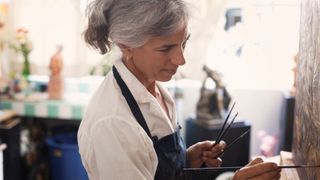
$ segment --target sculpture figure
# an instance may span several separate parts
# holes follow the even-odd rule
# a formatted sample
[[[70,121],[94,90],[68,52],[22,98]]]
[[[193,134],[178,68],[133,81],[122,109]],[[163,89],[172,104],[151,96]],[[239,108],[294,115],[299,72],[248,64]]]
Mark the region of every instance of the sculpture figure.
[[[63,60],[62,55],[61,53],[63,48],[62,46],[58,46],[57,52],[53,55],[50,61],[49,69],[51,70],[50,81],[49,79],[48,90],[48,98],[57,100],[63,98],[63,83],[64,85],[62,74],[61,76],[61,72],[63,67]]]
[[[224,83],[223,85],[221,74],[216,71],[212,70],[208,67],[204,65],[203,69],[206,73],[206,76],[202,84],[200,98],[197,104],[197,119],[200,120],[221,120],[224,118],[226,110],[227,110],[231,99],[229,92],[226,89]],[[209,79],[213,80],[215,84],[215,88],[214,89],[210,89],[206,87],[206,83],[208,79]]]

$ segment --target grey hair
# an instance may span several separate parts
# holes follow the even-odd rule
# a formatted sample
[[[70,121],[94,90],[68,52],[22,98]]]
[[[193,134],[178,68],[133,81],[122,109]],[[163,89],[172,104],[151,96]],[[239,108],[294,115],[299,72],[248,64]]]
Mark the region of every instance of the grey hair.
[[[89,18],[88,26],[85,32],[85,41],[91,46],[96,49],[99,49],[103,54],[109,52],[112,44],[122,44],[132,48],[141,46],[152,37],[155,37],[168,35],[181,28],[187,25],[190,13],[187,4],[184,0],[95,0],[87,7],[87,14]]]

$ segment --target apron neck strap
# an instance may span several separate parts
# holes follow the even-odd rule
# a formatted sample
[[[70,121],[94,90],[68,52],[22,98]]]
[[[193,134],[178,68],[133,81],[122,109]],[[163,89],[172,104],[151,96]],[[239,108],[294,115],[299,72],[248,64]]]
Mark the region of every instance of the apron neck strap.
[[[152,137],[150,131],[148,127],[141,111],[137,103],[129,89],[121,77],[115,66],[112,67],[112,68],[114,76],[121,90],[122,94],[125,98],[135,118],[140,125],[145,131],[152,140]]]

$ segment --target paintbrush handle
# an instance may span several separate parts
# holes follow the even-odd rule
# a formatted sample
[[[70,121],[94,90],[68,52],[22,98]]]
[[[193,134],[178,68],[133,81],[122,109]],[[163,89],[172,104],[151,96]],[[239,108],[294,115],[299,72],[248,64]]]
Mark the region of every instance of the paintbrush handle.
[[[230,123],[222,133],[216,142],[215,145],[220,143],[220,142],[228,132],[231,126],[234,122],[234,121],[238,115],[238,111]]]
[[[235,171],[239,169],[243,168],[243,166],[234,166],[230,167],[215,167],[199,168],[185,168],[182,170],[187,171],[217,171],[228,170]],[[291,166],[285,165],[287,166],[279,166],[277,167],[283,169],[288,168],[320,168],[320,165],[297,165]]]
[[[243,168],[240,166],[236,166],[234,167],[213,167],[197,168],[185,168],[182,170],[187,171],[214,171],[229,170],[237,170]]]
[[[234,140],[228,145],[227,146],[222,152],[218,154],[215,158],[217,158],[223,154],[224,154],[226,150],[230,148],[233,144],[237,142],[247,134],[250,130],[249,128],[247,131],[246,131],[237,138]]]
[[[292,166],[288,165],[281,165],[283,166],[279,166],[277,167],[282,169],[283,168],[320,168],[320,165],[290,165]]]
[[[236,102],[234,102],[225,120],[222,127],[219,132],[218,135],[217,139],[216,137],[217,140],[214,145],[217,145],[219,142],[218,138],[219,140],[223,132],[228,120],[230,116],[232,111],[233,111],[234,105],[235,107]]]

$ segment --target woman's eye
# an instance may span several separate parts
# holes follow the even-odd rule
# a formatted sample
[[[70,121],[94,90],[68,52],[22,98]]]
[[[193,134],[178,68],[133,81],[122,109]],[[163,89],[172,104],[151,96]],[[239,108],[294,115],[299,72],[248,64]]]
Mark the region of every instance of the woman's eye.
[[[170,48],[164,48],[166,49],[161,49],[158,51],[163,52],[165,53],[170,51]]]

